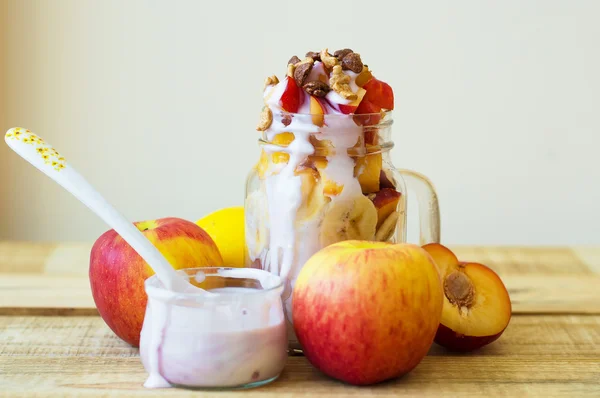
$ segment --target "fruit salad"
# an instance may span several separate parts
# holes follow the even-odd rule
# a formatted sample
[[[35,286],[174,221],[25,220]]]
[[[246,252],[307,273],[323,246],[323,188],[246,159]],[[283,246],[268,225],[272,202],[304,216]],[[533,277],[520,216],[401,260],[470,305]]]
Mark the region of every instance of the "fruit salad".
[[[274,75],[266,78],[264,88],[264,105],[257,128],[261,133],[261,154],[248,183],[245,209],[247,264],[279,274],[286,283],[284,299],[288,321],[292,322],[290,297],[297,276],[304,263],[321,248],[340,241],[353,239],[364,240],[395,241],[398,225],[404,222],[404,197],[395,181],[393,169],[382,154],[389,149],[389,129],[394,101],[393,89],[386,83],[377,79],[358,53],[348,49],[337,50],[332,54],[326,49],[319,52],[308,52],[303,59],[294,56],[288,60],[286,74],[281,79]]]

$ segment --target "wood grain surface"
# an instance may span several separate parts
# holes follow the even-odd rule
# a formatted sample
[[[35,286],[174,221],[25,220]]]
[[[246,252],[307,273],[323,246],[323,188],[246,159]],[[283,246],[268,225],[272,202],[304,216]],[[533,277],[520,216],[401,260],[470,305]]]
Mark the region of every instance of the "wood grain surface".
[[[450,354],[434,344],[429,354],[415,370],[403,378],[371,387],[352,387],[328,378],[310,366],[304,357],[291,357],[280,379],[268,386],[244,392],[242,396],[300,397],[309,392],[317,396],[375,395],[380,396],[416,395],[437,397],[490,395],[517,396],[532,394],[543,396],[563,395],[576,397],[600,395],[600,316],[531,316],[523,315],[514,317],[503,337],[495,343],[475,353],[464,355]],[[0,357],[2,373],[0,377],[0,394],[13,397],[35,393],[48,396],[130,396],[134,395],[193,396],[197,397],[213,395],[177,389],[150,391],[141,387],[146,375],[140,361],[137,350],[129,347],[113,335],[98,317],[6,317],[0,317],[0,327],[3,331],[0,343]],[[239,396],[240,392],[224,392],[217,395],[225,397]]]
[[[480,262],[489,266],[501,276],[510,294],[515,314],[539,313],[552,314],[600,314],[600,273],[595,273],[595,265],[600,262],[600,249],[582,248],[510,248],[458,247],[453,248],[461,260]],[[90,244],[44,244],[0,242],[0,315],[53,315],[64,314],[97,315],[89,286],[88,271]]]
[[[510,291],[514,315],[506,332],[498,341],[474,353],[465,355],[451,354],[434,344],[429,354],[414,371],[400,379],[369,387],[352,387],[328,378],[312,367],[304,357],[290,357],[284,372],[276,382],[260,388],[242,392],[202,392],[177,389],[148,390],[141,387],[146,375],[139,359],[138,351],[119,340],[97,315],[90,293],[87,272],[90,244],[39,244],[19,242],[0,242],[0,397],[38,396],[49,397],[83,396],[87,397],[166,396],[199,397],[268,396],[287,397],[316,396],[429,396],[433,397],[482,396],[537,396],[600,397],[600,248],[453,247],[460,259],[484,263],[499,273]]]

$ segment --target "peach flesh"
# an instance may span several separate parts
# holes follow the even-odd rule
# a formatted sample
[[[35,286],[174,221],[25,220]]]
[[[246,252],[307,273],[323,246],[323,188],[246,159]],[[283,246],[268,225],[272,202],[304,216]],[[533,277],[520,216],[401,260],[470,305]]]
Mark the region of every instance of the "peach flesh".
[[[445,299],[441,322],[436,335],[435,342],[451,350],[458,351],[471,351],[482,347],[498,339],[508,325],[511,315],[511,305],[507,290],[495,272],[482,264],[460,262],[450,250],[439,244],[430,244],[423,247],[432,257],[436,263],[442,279]]]

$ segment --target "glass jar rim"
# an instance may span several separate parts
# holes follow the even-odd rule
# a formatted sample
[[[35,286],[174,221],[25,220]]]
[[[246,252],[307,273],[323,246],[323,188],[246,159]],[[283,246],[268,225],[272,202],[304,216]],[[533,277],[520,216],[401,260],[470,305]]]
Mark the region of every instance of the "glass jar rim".
[[[175,272],[188,280],[196,276],[199,272],[203,272],[205,277],[221,277],[225,278],[230,277],[236,273],[242,273],[250,274],[244,279],[250,279],[260,282],[262,287],[262,281],[268,281],[268,287],[262,289],[246,288],[248,291],[240,294],[251,296],[262,295],[275,291],[283,289],[283,282],[280,277],[267,271],[254,268],[212,267],[198,267],[192,268],[179,269]],[[145,280],[144,285],[148,297],[167,300],[175,298],[180,299],[184,298],[201,299],[204,301],[228,301],[238,295],[230,294],[213,294],[178,292],[173,292],[165,288],[155,274]]]
[[[394,110],[382,110],[381,112],[363,113],[358,114],[354,113],[337,113],[325,114],[324,116],[337,117],[344,118],[342,117],[365,116],[373,116],[377,115],[382,116],[387,116],[392,117]],[[319,115],[312,113],[302,113],[288,112],[284,110],[271,110],[275,114],[285,114],[293,116]]]
[[[369,113],[363,113],[359,114],[351,113],[346,114],[342,113],[321,114],[309,113],[299,113],[289,112],[282,110],[271,110],[273,118],[278,118],[282,120],[287,117],[301,119],[299,120],[316,117],[323,117],[325,124],[327,120],[338,121],[353,118],[357,125],[364,128],[380,128],[390,126],[393,124],[393,110],[382,110],[381,112]],[[369,123],[359,123],[361,121]],[[376,121],[376,123],[370,124],[370,123]]]

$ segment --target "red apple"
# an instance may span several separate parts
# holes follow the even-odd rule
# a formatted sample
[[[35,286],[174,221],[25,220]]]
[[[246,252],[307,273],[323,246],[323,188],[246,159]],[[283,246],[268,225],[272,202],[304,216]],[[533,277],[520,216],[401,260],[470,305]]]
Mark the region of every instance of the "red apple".
[[[295,113],[298,111],[301,101],[301,89],[297,85],[294,79],[288,76],[286,78],[287,84],[285,89],[280,100],[280,104],[284,110],[291,113]]]
[[[300,271],[293,293],[293,322],[296,334],[307,358],[314,366],[330,376],[354,385],[368,385],[403,375],[415,368],[428,352],[439,324],[442,309],[443,295],[439,275],[431,257],[417,245],[361,241],[343,241],[326,247],[312,256]]]
[[[109,230],[97,239],[91,251],[89,274],[92,293],[97,308],[102,318],[117,336],[133,346],[139,346],[139,339],[146,307],[147,298],[144,288],[144,281],[154,273],[144,260],[113,230]],[[177,218],[165,218],[161,219],[133,223],[150,240],[172,265],[176,269],[210,266],[222,266],[223,260],[216,245],[207,233],[195,223]]]
[[[386,83],[379,80],[374,77],[372,77],[369,81],[365,83],[363,87],[367,92],[365,96],[366,100],[379,107],[386,110],[394,110],[394,95],[391,86]]]

